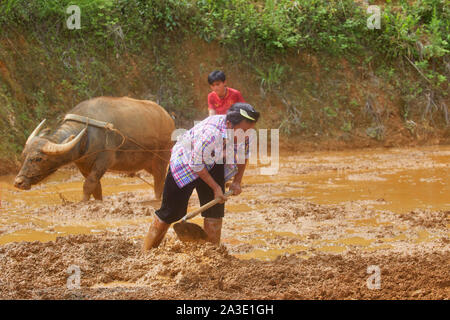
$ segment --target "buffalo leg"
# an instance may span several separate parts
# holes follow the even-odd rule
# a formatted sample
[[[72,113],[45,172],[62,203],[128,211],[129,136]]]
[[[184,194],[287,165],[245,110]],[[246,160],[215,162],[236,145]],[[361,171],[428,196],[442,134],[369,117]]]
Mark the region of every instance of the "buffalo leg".
[[[100,180],[104,174],[107,170],[108,166],[108,159],[106,153],[98,158],[96,160],[89,173],[86,177],[83,187],[83,201],[89,201],[91,194],[92,194],[96,200],[102,200],[102,190]]]
[[[159,156],[155,156],[152,162],[152,167],[150,170],[146,170],[153,175],[154,181],[154,187],[155,199],[160,200],[163,191],[165,178],[167,171],[167,169],[168,161],[162,160]]]
[[[83,200],[81,201],[88,201],[90,198],[90,194],[85,194],[85,189],[84,185],[86,184],[86,180],[89,176],[89,172],[84,168],[80,166],[77,163],[77,166],[79,169],[82,175],[84,176],[85,180],[85,181],[83,185]]]
[[[90,198],[91,194],[93,195],[96,200],[102,200],[102,190],[100,180],[104,173],[99,174],[99,172],[91,172],[86,179],[83,185],[83,201],[88,201]]]
[[[146,168],[148,169],[144,169],[153,176],[154,180],[153,187],[156,201],[161,199],[162,192],[162,189],[161,184],[159,180],[159,175],[156,173],[154,168]]]
[[[102,190],[101,183],[102,182],[98,181],[97,185],[93,192],[94,199],[99,200],[103,200],[102,197]]]

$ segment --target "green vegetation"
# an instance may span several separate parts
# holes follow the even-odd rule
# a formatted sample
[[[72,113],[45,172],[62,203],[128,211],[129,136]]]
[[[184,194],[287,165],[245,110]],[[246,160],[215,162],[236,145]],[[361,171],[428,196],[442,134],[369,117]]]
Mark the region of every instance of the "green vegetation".
[[[389,115],[393,110],[383,110],[379,100],[380,92],[387,93],[409,132],[412,122],[419,127],[421,122],[439,129],[448,127],[448,80],[450,69],[450,5],[448,0],[391,0],[381,6],[381,29],[372,30],[367,27],[368,13],[364,1],[344,0],[111,0],[5,0],[0,3],[0,158],[6,158],[19,153],[26,138],[39,119],[46,117],[55,121],[66,111],[84,99],[101,95],[126,95],[155,100],[177,116],[178,123],[203,115],[201,98],[195,92],[194,80],[197,68],[207,73],[212,67],[225,67],[246,79],[248,100],[278,118],[264,117],[262,124],[279,127],[283,134],[333,136],[337,132],[352,134],[358,131],[379,141],[385,138]],[[185,50],[182,45],[187,39],[221,47],[222,52],[214,61],[196,66],[183,65]],[[68,5],[78,5],[81,10],[81,30],[69,30],[65,24],[71,13],[66,12]],[[350,84],[343,75],[353,74],[355,85]],[[364,81],[368,87],[357,86]]]
[[[382,9],[381,30],[369,30],[367,26],[368,14],[364,5],[360,1],[344,0],[303,0],[299,1],[283,0],[250,1],[242,0],[111,0],[48,0],[44,1],[6,0],[0,6],[0,25],[10,27],[23,26],[30,32],[36,31],[36,25],[40,25],[44,30],[58,36],[73,36],[72,31],[63,26],[69,15],[64,10],[71,4],[79,5],[82,13],[82,27],[78,33],[80,37],[106,41],[102,45],[103,49],[116,47],[117,43],[110,37],[120,26],[126,44],[138,48],[157,33],[166,32],[183,32],[189,34],[195,33],[207,41],[217,40],[224,44],[244,46],[249,52],[254,49],[263,50],[262,55],[278,53],[287,49],[310,49],[330,52],[335,54],[362,53],[369,48],[380,54],[391,57],[406,56],[427,60],[438,58],[450,52],[450,4],[444,0],[421,0],[411,1],[401,0],[394,4],[389,1]],[[421,45],[417,46],[417,41],[421,41]]]

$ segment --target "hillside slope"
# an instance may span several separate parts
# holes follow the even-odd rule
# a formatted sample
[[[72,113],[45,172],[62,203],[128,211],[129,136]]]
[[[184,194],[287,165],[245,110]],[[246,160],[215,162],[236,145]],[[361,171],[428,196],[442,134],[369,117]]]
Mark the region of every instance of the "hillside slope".
[[[386,146],[450,143],[448,80],[450,75],[449,42],[450,7],[446,0],[393,1],[380,7],[382,28],[370,30],[367,26],[367,6],[364,1],[276,1],[142,0],[128,1],[114,0],[78,1],[81,9],[80,29],[69,30],[66,23],[72,13],[66,11],[71,1],[57,0],[28,2],[24,0],[7,0],[0,5],[0,174],[18,168],[20,154],[27,137],[42,118],[47,118],[52,127],[70,109],[83,100],[97,96],[125,96],[156,101],[174,115],[178,126],[188,127],[207,115],[206,98],[209,91],[206,78],[210,70],[221,69],[227,73],[229,86],[240,89],[246,100],[263,112],[258,128],[280,128],[282,145],[308,150],[321,148],[336,149],[345,147]]]

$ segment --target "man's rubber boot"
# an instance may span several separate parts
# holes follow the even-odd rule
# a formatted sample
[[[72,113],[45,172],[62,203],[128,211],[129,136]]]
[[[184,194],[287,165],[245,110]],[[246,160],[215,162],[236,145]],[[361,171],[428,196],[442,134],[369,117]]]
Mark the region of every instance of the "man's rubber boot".
[[[214,244],[219,245],[220,243],[221,236],[222,222],[222,218],[204,218],[204,226],[203,228],[207,236],[207,237],[206,241],[211,242]]]
[[[159,245],[163,239],[170,225],[162,221],[155,215],[154,214],[154,218],[147,234],[144,240],[143,249],[143,251],[147,251],[151,249],[151,248],[155,248],[159,246]]]

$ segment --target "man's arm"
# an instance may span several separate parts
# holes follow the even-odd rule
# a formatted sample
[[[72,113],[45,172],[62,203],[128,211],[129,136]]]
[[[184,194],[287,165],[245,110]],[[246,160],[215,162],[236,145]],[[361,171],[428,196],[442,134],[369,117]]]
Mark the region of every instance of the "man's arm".
[[[225,202],[225,197],[222,190],[220,186],[212,177],[209,173],[205,165],[203,155],[205,154],[205,150],[208,150],[209,146],[216,141],[216,137],[220,136],[220,132],[212,130],[207,130],[205,131],[201,130],[196,133],[194,139],[195,142],[191,151],[191,156],[189,165],[192,170],[213,190],[215,198],[219,198],[222,199],[221,203]]]
[[[209,94],[208,97],[208,106],[209,116],[215,115],[216,113],[215,109],[214,108],[214,100],[211,94]]]
[[[242,192],[241,185],[242,180],[245,170],[246,167],[248,163],[248,160],[250,156],[250,138],[246,136],[245,143],[245,161],[242,165],[239,161],[237,165],[238,171],[234,177],[233,181],[230,186],[230,189],[233,190],[233,195],[237,195],[241,193]]]
[[[230,189],[233,190],[233,195],[238,195],[242,192],[241,185],[242,180],[248,160],[246,160],[244,164],[237,164],[238,170],[237,174],[234,176],[233,181],[230,186]]]

